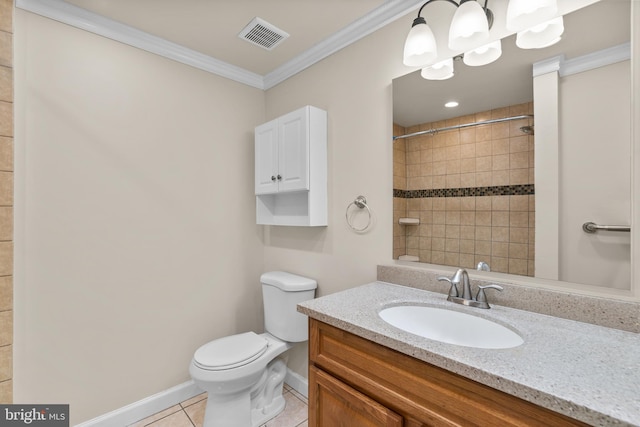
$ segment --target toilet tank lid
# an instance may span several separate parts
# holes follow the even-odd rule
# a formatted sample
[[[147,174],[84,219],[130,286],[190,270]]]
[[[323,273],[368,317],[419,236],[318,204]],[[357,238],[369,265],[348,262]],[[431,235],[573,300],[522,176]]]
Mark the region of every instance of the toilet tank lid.
[[[312,290],[317,288],[317,282],[312,279],[281,271],[274,271],[262,274],[260,279],[261,283],[277,287],[284,291],[292,292]]]

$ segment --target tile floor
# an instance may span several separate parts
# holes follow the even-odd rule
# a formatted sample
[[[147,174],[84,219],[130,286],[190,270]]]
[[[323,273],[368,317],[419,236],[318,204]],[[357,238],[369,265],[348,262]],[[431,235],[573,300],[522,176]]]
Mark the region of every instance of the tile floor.
[[[202,427],[206,402],[206,393],[203,393],[177,405],[175,405],[149,417],[130,425],[129,427]],[[283,393],[286,403],[284,411],[274,418],[262,426],[265,427],[308,427],[308,400],[286,384],[285,383]]]

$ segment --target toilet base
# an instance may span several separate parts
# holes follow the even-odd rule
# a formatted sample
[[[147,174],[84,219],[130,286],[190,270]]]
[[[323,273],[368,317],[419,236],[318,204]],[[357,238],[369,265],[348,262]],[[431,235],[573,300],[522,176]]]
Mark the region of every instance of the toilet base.
[[[219,396],[208,397],[205,412],[203,427],[240,427],[253,426],[251,422],[251,415],[245,408],[250,405],[249,395],[245,393],[227,398],[223,398]]]
[[[268,365],[262,378],[251,391],[251,427],[258,427],[276,416],[285,409],[285,400],[282,394],[284,380],[286,373],[286,357],[282,356],[271,361]]]
[[[251,417],[251,427],[257,427],[261,426],[281,413],[285,408],[285,400],[283,396],[277,396],[274,400],[270,406],[268,412],[264,412],[259,410],[252,410]]]
[[[258,381],[251,389],[244,392],[222,395],[209,392],[205,412],[203,427],[258,427],[275,417],[285,409],[285,400],[283,396],[283,386],[286,373],[286,357],[281,356],[274,359],[269,363]]]

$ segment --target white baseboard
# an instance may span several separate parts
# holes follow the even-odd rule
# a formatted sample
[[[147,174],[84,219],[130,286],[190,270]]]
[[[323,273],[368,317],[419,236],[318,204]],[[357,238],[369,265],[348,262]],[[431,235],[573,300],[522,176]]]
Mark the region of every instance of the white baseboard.
[[[285,377],[285,383],[287,384],[296,391],[308,399],[308,379],[293,371],[287,368],[287,373]]]
[[[202,390],[198,388],[192,380],[153,395],[118,409],[77,425],[75,427],[122,427],[136,422],[202,393]]]
[[[129,425],[200,394],[202,390],[198,388],[192,380],[186,382],[138,401],[100,416],[76,425],[75,427],[120,427]],[[287,373],[285,377],[285,382],[295,391],[308,398],[308,380],[302,376],[287,368]]]

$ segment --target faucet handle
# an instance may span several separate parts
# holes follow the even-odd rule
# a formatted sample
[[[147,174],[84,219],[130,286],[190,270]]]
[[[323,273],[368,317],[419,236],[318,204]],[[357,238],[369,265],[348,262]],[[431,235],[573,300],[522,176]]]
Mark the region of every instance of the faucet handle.
[[[445,281],[449,282],[451,286],[449,292],[449,297],[458,297],[458,291],[456,285],[456,283],[451,279],[445,276],[438,276],[437,279],[439,281]]]
[[[487,289],[495,289],[499,291],[503,291],[503,287],[502,287],[498,285],[493,284],[489,285],[483,286],[478,286],[479,289],[477,293],[476,300],[477,301],[481,303],[487,303],[486,295],[484,290]]]

